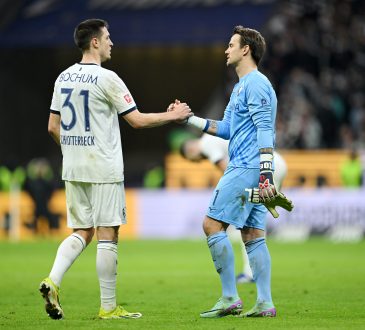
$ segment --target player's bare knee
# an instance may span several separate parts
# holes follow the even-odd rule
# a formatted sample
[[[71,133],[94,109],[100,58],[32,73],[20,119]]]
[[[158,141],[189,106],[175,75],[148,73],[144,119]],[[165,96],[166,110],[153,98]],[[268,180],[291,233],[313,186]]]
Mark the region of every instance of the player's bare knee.
[[[74,233],[76,233],[80,235],[85,241],[87,246],[90,242],[91,242],[95,232],[95,229],[93,228],[85,228],[81,229],[74,229]]]
[[[119,227],[120,226],[116,226],[114,227],[97,227],[97,239],[100,240],[105,240],[117,242],[118,241]]]
[[[214,234],[220,231],[224,231],[227,229],[228,225],[229,224],[226,224],[217,220],[213,219],[209,217],[205,217],[204,221],[203,222],[203,229],[207,237]]]
[[[265,231],[260,229],[248,227],[243,227],[243,229],[241,229],[241,234],[243,242],[246,243],[250,241],[258,238],[265,237]]]

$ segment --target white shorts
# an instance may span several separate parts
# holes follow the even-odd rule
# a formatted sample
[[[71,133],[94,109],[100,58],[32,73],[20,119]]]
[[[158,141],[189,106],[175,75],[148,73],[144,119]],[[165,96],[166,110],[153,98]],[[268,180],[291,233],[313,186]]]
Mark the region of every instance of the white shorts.
[[[126,223],[125,190],[124,192],[124,182],[112,183],[89,183],[70,181],[65,181],[67,212],[67,227],[74,228],[108,227],[117,226]]]

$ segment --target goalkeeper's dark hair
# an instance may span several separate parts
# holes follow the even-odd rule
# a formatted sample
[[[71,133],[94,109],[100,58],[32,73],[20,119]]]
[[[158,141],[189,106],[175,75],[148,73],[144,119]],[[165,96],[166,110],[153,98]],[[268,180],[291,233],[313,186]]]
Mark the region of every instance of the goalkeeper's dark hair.
[[[255,62],[257,66],[258,66],[265,52],[266,48],[266,43],[263,37],[258,31],[238,25],[233,30],[232,36],[236,34],[240,35],[240,44],[241,48],[247,45],[249,46],[251,51],[251,55]]]
[[[94,37],[99,38],[102,34],[102,28],[104,27],[108,28],[108,24],[105,20],[99,19],[88,19],[78,24],[74,31],[74,40],[77,47],[83,52],[90,48],[90,42]]]

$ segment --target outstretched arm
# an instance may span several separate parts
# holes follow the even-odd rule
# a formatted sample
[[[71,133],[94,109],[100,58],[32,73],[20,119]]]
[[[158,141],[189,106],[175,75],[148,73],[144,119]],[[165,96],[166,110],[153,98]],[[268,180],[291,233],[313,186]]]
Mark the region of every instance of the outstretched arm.
[[[217,136],[227,140],[230,138],[230,128],[231,108],[229,103],[225,111],[223,119],[220,121],[209,119],[205,119],[200,117],[194,116],[189,117],[186,121],[179,121],[180,124],[186,123],[187,125],[192,126],[202,131],[211,135]],[[170,104],[167,110],[169,112],[175,111],[176,106],[180,105],[180,101],[176,99],[175,102]]]
[[[155,127],[164,125],[174,121],[185,120],[194,115],[193,114],[189,106],[185,103],[181,103],[176,106],[175,111],[166,112],[158,113],[141,113],[137,109],[123,116],[124,119],[134,128],[138,129]]]

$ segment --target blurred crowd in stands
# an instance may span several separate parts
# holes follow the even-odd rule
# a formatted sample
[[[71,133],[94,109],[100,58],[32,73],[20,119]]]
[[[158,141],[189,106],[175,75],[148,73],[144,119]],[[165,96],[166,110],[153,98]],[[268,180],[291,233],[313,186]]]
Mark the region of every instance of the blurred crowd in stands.
[[[54,213],[50,210],[49,203],[55,190],[63,187],[60,179],[55,175],[49,162],[46,158],[35,158],[29,161],[25,168],[19,165],[12,159],[8,159],[7,165],[0,165],[0,193],[10,194],[16,194],[20,191],[24,191],[28,193],[34,205],[33,214],[31,218],[26,221],[24,225],[30,230],[37,231],[37,224],[40,217],[44,217],[47,221],[50,229],[59,229],[59,215]],[[11,216],[9,212],[6,212],[1,220],[1,227],[7,231],[11,228]]]
[[[261,69],[268,75],[278,94],[279,107],[277,119],[277,148],[297,148],[302,149],[330,148],[365,149],[365,141],[365,2],[344,0],[339,1],[327,0],[318,0],[308,1],[293,0],[279,2],[276,12],[272,15],[262,31],[267,41],[268,47]]]

